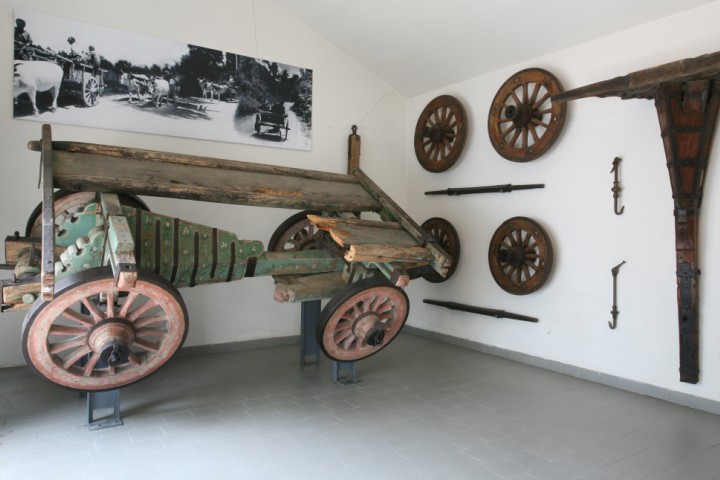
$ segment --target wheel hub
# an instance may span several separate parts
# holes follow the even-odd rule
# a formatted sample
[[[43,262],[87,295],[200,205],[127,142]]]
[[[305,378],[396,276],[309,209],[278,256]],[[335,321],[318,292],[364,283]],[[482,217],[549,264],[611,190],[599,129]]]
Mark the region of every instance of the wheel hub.
[[[358,337],[364,339],[367,344],[377,348],[383,344],[385,335],[384,329],[379,317],[376,312],[366,312],[366,313],[358,317],[353,324],[353,333]]]
[[[429,138],[434,143],[440,143],[443,139],[444,135],[444,131],[438,124],[434,124],[431,128],[425,127],[424,130],[424,136]]]
[[[96,354],[100,355],[100,360],[107,365],[114,367],[126,363],[129,357],[130,351],[129,346],[134,342],[134,329],[131,323],[124,319],[110,318],[97,323],[93,328],[88,336],[88,345]]]
[[[513,122],[516,127],[522,127],[528,125],[532,116],[532,111],[529,105],[525,104],[521,104],[517,106],[513,105],[507,106],[505,110],[505,117]]]
[[[508,263],[513,266],[517,267],[523,264],[525,260],[525,252],[520,246],[514,246],[509,248],[500,250],[498,256],[501,263]]]

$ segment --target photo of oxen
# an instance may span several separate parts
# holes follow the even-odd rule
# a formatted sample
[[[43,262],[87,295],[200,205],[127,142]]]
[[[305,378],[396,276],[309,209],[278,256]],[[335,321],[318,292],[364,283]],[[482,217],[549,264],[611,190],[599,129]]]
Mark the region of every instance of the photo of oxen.
[[[312,70],[228,52],[146,36],[24,9],[16,8],[15,13],[13,74],[14,118],[147,133],[305,150],[311,150],[312,112]]]

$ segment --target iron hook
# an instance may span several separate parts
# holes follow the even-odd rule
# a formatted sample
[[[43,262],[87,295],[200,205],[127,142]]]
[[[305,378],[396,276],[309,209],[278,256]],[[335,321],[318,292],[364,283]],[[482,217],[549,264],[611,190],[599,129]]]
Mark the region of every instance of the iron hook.
[[[617,215],[621,215],[625,209],[623,205],[618,211],[618,201],[621,188],[619,184],[619,165],[621,158],[616,156],[613,161],[613,166],[610,173],[614,173],[614,180],[612,189],[614,201],[614,213]]]
[[[613,277],[613,303],[611,311],[612,318],[613,318],[612,322],[608,322],[609,328],[614,330],[617,326],[617,319],[619,312],[616,299],[617,295],[617,277],[620,267],[627,262],[624,259],[622,262],[611,269],[611,273]]]

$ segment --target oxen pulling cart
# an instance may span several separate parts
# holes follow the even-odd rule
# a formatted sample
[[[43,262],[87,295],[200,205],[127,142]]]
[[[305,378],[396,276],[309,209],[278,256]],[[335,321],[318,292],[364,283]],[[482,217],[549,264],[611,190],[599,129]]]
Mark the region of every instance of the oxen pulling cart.
[[[317,337],[324,352],[333,360],[356,361],[376,353],[392,341],[402,329],[408,314],[408,299],[402,288],[413,278],[433,274],[446,275],[453,259],[360,169],[353,176],[127,148],[71,142],[52,142],[49,124],[43,127],[42,141],[29,142],[29,148],[41,152],[42,203],[30,219],[24,238],[17,234],[6,239],[6,264],[15,271],[12,279],[2,281],[2,311],[28,309],[21,334],[26,361],[38,374],[61,386],[82,391],[111,390],[139,381],[165,364],[184,342],[188,327],[188,314],[177,288],[271,275],[275,281],[274,299],[285,302],[330,298],[319,319]],[[291,217],[275,231],[265,251],[260,241],[240,239],[232,233],[151,212],[135,195],[150,195],[224,203],[307,210]],[[360,219],[360,212],[372,212],[378,220]]]
[[[103,70],[98,67],[83,62],[80,56],[73,58],[63,56],[37,46],[19,46],[16,42],[15,58],[27,61],[44,61],[56,63],[63,69],[63,76],[60,91],[71,95],[79,99],[83,106],[91,107],[96,105],[105,88],[103,77]]]

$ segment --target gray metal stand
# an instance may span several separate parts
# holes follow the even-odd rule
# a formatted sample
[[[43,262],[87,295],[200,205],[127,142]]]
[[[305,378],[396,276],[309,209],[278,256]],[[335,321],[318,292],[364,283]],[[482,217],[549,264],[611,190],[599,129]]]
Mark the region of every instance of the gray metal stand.
[[[300,366],[311,365],[318,365],[320,357],[320,348],[315,337],[315,333],[321,310],[321,300],[313,300],[301,302],[301,338],[300,361]],[[332,380],[336,383],[356,383],[360,381],[357,376],[357,371],[356,362],[342,362],[332,361]]]
[[[101,392],[87,392],[88,429],[92,431],[123,425],[123,422],[120,417],[120,389]],[[99,418],[94,417],[96,410],[106,410],[112,408],[112,415]]]
[[[321,308],[321,300],[313,300],[311,301],[305,301],[301,302],[301,341],[300,362],[301,366],[315,364],[319,364],[320,354],[320,349],[315,337],[315,331]]]

